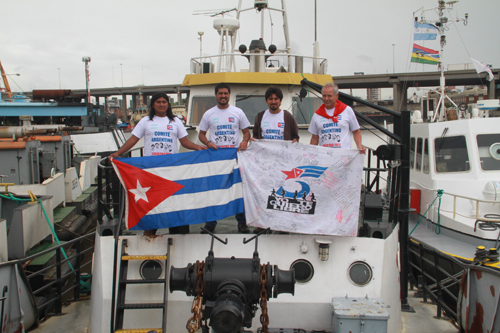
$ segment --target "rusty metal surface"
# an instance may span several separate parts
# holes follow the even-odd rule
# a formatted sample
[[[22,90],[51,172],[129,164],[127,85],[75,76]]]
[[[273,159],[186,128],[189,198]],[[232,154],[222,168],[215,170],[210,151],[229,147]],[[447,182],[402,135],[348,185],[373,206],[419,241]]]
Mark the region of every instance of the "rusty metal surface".
[[[26,145],[26,142],[22,141],[0,141],[0,150],[5,149],[24,149]]]
[[[33,90],[33,99],[36,100],[64,100],[67,95],[68,97],[71,93],[71,90]]]
[[[462,280],[461,286],[460,319],[461,325],[466,333],[471,333],[482,332],[487,333],[496,332],[500,332],[500,322],[498,319],[500,312],[500,271],[480,266],[470,267]]]

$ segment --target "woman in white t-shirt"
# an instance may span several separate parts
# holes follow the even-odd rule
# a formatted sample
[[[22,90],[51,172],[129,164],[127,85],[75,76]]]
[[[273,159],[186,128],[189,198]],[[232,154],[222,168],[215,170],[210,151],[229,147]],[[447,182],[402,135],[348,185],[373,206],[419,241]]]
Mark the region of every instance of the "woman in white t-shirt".
[[[193,150],[202,150],[207,148],[203,145],[198,145],[188,140],[187,135],[188,135],[183,123],[173,114],[169,102],[168,96],[164,93],[157,93],[152,96],[149,116],[143,118],[136,126],[132,132],[132,135],[118,151],[110,155],[110,157],[116,158],[128,151],[144,136],[144,156],[154,156],[159,155],[174,154],[178,152],[177,139],[183,147]],[[169,228],[171,234],[176,233],[189,233],[189,225]],[[146,230],[144,234],[149,235],[155,234],[156,230]]]

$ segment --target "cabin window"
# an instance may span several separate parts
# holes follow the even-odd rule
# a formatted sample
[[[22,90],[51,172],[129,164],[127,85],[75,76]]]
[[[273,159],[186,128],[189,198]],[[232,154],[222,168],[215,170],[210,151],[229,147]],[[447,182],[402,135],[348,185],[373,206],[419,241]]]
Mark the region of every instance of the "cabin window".
[[[414,169],[415,155],[415,141],[416,141],[414,137],[412,137],[410,143],[410,168],[413,169]]]
[[[236,107],[241,108],[246,115],[250,123],[253,125],[256,117],[259,112],[264,111],[268,109],[268,105],[266,103],[264,95],[236,95]]]
[[[450,136],[448,137],[444,137],[436,138],[434,142],[435,144],[435,153],[436,171],[437,173],[460,172],[470,171],[470,165],[465,136]]]
[[[477,142],[479,154],[480,162],[481,169],[485,171],[500,170],[500,134],[482,134],[477,136]]]
[[[422,138],[418,138],[417,140],[416,159],[416,170],[421,171],[422,161],[423,140]]]
[[[192,103],[190,121],[190,125],[199,125],[199,124],[204,113],[209,109],[217,105],[217,102],[215,96],[209,96],[205,97],[192,97]]]
[[[309,124],[312,116],[315,112],[322,104],[322,99],[316,97],[308,98],[303,98],[301,102],[300,97],[292,97],[292,109],[291,111],[298,125],[299,124]]]
[[[429,152],[428,143],[428,139],[425,139],[424,143],[424,147],[423,164],[423,172],[427,174],[429,174],[430,170],[429,159]]]

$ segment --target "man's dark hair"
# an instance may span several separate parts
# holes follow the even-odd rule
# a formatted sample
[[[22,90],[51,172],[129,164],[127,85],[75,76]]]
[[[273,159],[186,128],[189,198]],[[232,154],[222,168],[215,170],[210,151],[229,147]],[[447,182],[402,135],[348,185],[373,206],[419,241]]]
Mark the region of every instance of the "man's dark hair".
[[[268,88],[265,94],[265,99],[267,100],[273,94],[275,94],[281,101],[283,98],[283,94],[280,88],[273,86],[272,86]]]
[[[220,83],[215,86],[215,94],[217,94],[218,90],[221,89],[225,88],[227,89],[229,93],[231,93],[230,86],[225,83]]]

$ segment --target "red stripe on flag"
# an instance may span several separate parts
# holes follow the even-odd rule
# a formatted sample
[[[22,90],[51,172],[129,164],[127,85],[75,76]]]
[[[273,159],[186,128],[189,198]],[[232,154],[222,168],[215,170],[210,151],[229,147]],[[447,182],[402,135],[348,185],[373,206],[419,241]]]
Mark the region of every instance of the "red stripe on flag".
[[[114,158],[112,161],[119,173],[127,193],[127,199],[128,217],[126,221],[127,229],[134,227],[140,220],[140,219],[155,207],[169,197],[184,187],[184,186],[177,183],[153,174],[144,170],[119,161]]]
[[[439,52],[440,51],[434,50],[427,48],[424,47],[414,43],[413,46],[416,49],[418,49],[426,52],[432,54],[439,54]]]

